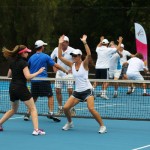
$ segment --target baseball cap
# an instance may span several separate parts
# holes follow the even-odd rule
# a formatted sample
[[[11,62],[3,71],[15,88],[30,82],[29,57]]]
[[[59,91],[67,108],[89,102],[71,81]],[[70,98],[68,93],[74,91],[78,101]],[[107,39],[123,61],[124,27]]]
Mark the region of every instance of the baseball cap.
[[[74,51],[69,54],[72,55],[74,54],[75,55],[82,55],[82,51],[79,49],[75,49]]]
[[[121,47],[124,48],[124,44],[121,44]]]
[[[65,41],[69,42],[69,38],[66,36],[64,36],[64,41]]]
[[[103,39],[102,44],[108,44],[110,42],[106,39]]]
[[[46,43],[41,40],[37,40],[35,43],[35,48],[38,48],[42,46],[47,45],[47,43]]]

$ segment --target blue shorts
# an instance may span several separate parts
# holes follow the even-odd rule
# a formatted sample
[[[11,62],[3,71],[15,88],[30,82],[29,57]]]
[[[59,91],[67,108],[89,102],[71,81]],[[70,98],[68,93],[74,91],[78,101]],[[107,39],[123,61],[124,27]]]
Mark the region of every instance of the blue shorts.
[[[80,92],[74,91],[72,95],[74,98],[79,99],[80,102],[82,102],[86,101],[89,96],[94,96],[94,93],[92,89],[90,89]]]

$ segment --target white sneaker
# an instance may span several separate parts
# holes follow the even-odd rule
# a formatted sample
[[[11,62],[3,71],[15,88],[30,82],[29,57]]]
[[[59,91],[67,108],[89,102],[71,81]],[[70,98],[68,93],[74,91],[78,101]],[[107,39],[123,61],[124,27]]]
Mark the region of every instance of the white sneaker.
[[[102,134],[107,132],[106,127],[107,126],[101,126],[99,130],[99,133]]]
[[[69,130],[69,129],[74,127],[73,122],[69,123],[68,121],[65,125],[66,126],[63,126],[62,130]]]
[[[107,100],[110,99],[106,96],[108,95],[103,95],[103,94],[99,96],[102,98]]]
[[[35,136],[40,135],[45,135],[46,134],[43,130],[39,129],[38,130],[34,130],[32,134],[33,135],[37,135]]]

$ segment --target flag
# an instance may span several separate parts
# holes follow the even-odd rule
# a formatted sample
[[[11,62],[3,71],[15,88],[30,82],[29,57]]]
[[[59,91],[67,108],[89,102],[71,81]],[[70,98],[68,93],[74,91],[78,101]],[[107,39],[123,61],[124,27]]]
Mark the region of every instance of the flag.
[[[136,49],[138,53],[142,53],[144,58],[144,61],[148,62],[147,61],[147,54],[148,56],[147,49],[148,49],[147,44],[147,39],[146,34],[144,29],[140,24],[136,23],[134,23],[135,25],[135,31],[136,45]]]

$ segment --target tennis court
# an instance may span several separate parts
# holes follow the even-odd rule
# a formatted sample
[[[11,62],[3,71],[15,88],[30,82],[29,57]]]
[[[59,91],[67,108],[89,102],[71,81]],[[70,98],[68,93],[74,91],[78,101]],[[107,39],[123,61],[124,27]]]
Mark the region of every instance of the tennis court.
[[[35,137],[31,135],[32,131],[32,121],[26,122],[23,119],[23,115],[26,111],[26,107],[20,102],[19,114],[14,116],[4,124],[4,132],[0,132],[1,145],[1,149],[5,150],[10,148],[13,149],[34,149],[38,150],[45,149],[49,149],[58,150],[58,149],[73,150],[80,149],[91,150],[89,149],[98,150],[146,150],[150,149],[150,120],[150,96],[142,96],[142,88],[136,84],[136,88],[135,92],[130,95],[126,95],[127,87],[121,83],[119,90],[117,98],[113,98],[113,87],[111,84],[108,89],[108,94],[109,100],[104,100],[100,97],[96,97],[95,104],[95,108],[99,111],[101,115],[104,119],[104,122],[107,127],[108,134],[98,134],[98,125],[87,110],[86,103],[81,103],[75,107],[77,116],[73,119],[75,127],[68,131],[62,131],[61,129],[66,122],[66,118],[62,115],[60,123],[56,123],[49,119],[45,116],[40,116],[39,119],[40,127],[46,131],[46,136],[41,136]],[[0,86],[0,111],[4,112],[10,108],[9,99],[8,88],[9,84],[9,80],[1,79]],[[46,115],[48,111],[47,104],[47,98],[41,97],[36,104],[38,111],[40,115]],[[68,95],[64,87],[63,91],[63,99],[65,103]],[[55,92],[54,91],[55,107],[55,112],[57,112],[57,105]],[[95,96],[99,91],[102,86],[98,86],[95,90]],[[148,87],[146,91],[150,93],[150,89]],[[52,88],[54,86],[53,82],[51,81]],[[0,113],[0,118],[2,115]],[[30,86],[30,83],[27,84]]]
[[[32,125],[31,121],[25,122],[22,115],[15,115],[12,119],[8,120],[4,125],[4,130],[6,131],[0,133],[1,145],[1,150],[16,149],[20,149],[24,150],[29,149],[29,150],[33,149],[40,150],[50,150],[48,149],[57,150],[61,149],[64,150],[75,150],[79,149],[86,150],[92,150],[90,149],[97,150],[140,150],[149,150],[150,148],[150,121],[138,121],[116,120],[104,120],[107,127],[108,133],[104,134],[98,134],[98,126],[94,119],[87,119],[75,118],[73,119],[75,127],[69,131],[65,131],[61,130],[62,126],[66,123],[66,119],[62,117],[62,121],[59,123],[55,123],[43,116],[39,116],[40,127],[46,131],[46,136],[40,136],[36,137],[31,135],[32,129]]]

